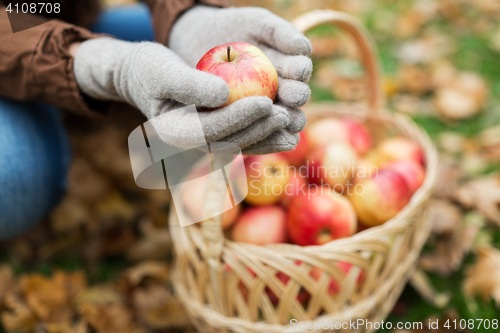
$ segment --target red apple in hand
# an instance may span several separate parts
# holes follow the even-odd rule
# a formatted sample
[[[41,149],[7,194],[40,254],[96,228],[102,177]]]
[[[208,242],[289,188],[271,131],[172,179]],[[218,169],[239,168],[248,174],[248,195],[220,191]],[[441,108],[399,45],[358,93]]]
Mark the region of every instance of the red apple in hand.
[[[257,245],[263,245],[277,243],[284,243],[286,240],[286,232],[285,228],[287,216],[286,212],[282,207],[276,206],[262,206],[249,208],[243,212],[232,229],[231,236],[234,241],[250,243]]]
[[[356,232],[357,224],[356,214],[348,199],[341,195],[325,187],[319,188],[316,193],[309,192],[308,194],[295,197],[290,204],[287,225],[287,232],[289,237],[295,244],[303,246],[312,245],[321,245],[336,239],[348,237],[352,235]]]
[[[259,49],[251,44],[240,42],[234,42],[221,45],[213,48],[204,55],[197,64],[196,69],[211,73],[224,79],[229,87],[229,97],[225,104],[220,107],[227,106],[242,98],[250,96],[266,96],[273,100],[275,99],[278,89],[278,76],[276,70],[265,54]]]
[[[376,226],[385,222],[396,215],[410,200],[411,194],[405,179],[399,172],[387,169],[381,169],[376,175],[369,178],[360,178],[355,181],[354,185],[349,194],[349,198],[355,209],[361,223],[367,226]]]

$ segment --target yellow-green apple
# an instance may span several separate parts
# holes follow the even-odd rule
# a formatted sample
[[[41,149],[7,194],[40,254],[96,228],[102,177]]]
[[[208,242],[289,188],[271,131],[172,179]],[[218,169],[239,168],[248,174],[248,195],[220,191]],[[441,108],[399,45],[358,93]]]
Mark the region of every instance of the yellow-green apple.
[[[229,87],[229,98],[221,107],[227,106],[242,98],[250,96],[266,96],[273,100],[275,99],[278,89],[278,76],[275,68],[265,54],[258,48],[251,44],[240,42],[232,42],[215,47],[210,50],[201,58],[196,67],[196,69],[210,73],[220,77],[225,80]]]
[[[361,223],[367,226],[374,226],[382,224],[397,214],[410,200],[411,194],[405,179],[400,173],[393,170],[385,169],[380,169],[376,175],[369,178],[359,178],[355,180],[354,185],[349,194],[349,198],[356,212]]]
[[[412,160],[423,165],[424,163],[424,156],[422,148],[416,143],[409,139],[402,137],[395,137],[393,138],[389,138],[382,141],[377,148],[378,163],[377,164],[381,167],[383,167],[390,163],[395,161],[406,160]]]
[[[248,193],[244,200],[251,205],[267,205],[277,203],[283,197],[285,187],[288,183],[289,164],[283,156],[276,154],[270,154],[268,155],[259,155],[247,157],[245,160],[246,180],[238,180],[241,181],[246,181],[248,186]]]
[[[281,203],[284,207],[288,207],[293,198],[299,195],[305,195],[308,190],[308,184],[307,180],[303,177],[302,178],[298,172],[294,172],[289,175],[288,185],[287,183],[284,188],[284,193],[281,199]]]
[[[331,295],[335,295],[339,293],[341,288],[340,284],[335,278],[331,277],[329,285],[328,292]],[[350,263],[339,261],[337,265],[344,275],[347,275],[352,268],[354,266]],[[310,272],[310,275],[317,281],[319,281],[324,271],[317,267],[313,267]],[[362,269],[358,276],[357,281],[357,285],[359,285],[363,282],[365,273]]]
[[[334,240],[351,236],[356,232],[357,224],[357,219],[355,211],[347,198],[326,187],[323,187],[314,193],[309,192],[307,195],[296,196],[292,201],[289,208],[287,224],[287,233],[291,241],[296,244],[301,246],[314,245],[321,245]]]
[[[358,162],[356,170],[355,177],[360,178],[364,178],[371,177],[376,175],[378,171],[377,161],[376,160],[376,156],[373,151],[372,152],[359,159]]]
[[[305,131],[303,131],[299,134],[300,138],[299,142],[297,145],[295,149],[291,151],[278,153],[279,154],[285,157],[288,161],[290,165],[296,166],[300,166],[301,164],[304,160],[308,152],[309,148],[308,138]]]
[[[358,154],[362,155],[370,151],[373,145],[371,134],[365,125],[359,122],[349,118],[342,118],[338,119],[334,118],[327,118],[308,125],[306,131],[307,137],[311,147],[316,147],[335,142],[342,142],[350,144]]]
[[[386,169],[393,170],[397,172],[404,177],[405,180],[412,195],[424,182],[426,173],[424,168],[421,164],[416,162],[412,160],[400,160],[387,165]]]
[[[286,240],[286,228],[287,213],[284,208],[277,206],[262,206],[260,207],[252,207],[248,208],[242,213],[231,231],[231,237],[233,241],[250,243],[258,245],[262,245],[278,243],[284,243]]]
[[[355,151],[349,144],[341,142],[336,142],[318,147],[311,152],[307,157],[308,177],[311,183],[322,185],[328,185],[340,193],[344,193],[347,182],[355,176],[358,162],[358,157]]]
[[[205,185],[208,178],[207,174],[209,166],[192,171],[187,178],[190,179],[198,179],[196,183],[192,182],[186,182],[182,191],[182,201],[186,210],[194,221],[201,221],[202,217],[202,211],[205,200]],[[237,205],[233,207],[230,199],[224,201],[224,207],[225,211],[222,215],[221,225],[224,229],[228,229],[237,219],[241,209],[241,205]]]

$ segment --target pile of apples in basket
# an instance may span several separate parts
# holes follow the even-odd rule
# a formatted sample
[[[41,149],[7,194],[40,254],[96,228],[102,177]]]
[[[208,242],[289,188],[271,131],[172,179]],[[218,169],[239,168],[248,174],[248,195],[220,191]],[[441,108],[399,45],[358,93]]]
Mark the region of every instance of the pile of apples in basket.
[[[407,205],[411,197],[422,184],[425,178],[424,155],[421,147],[409,139],[402,137],[392,137],[381,141],[375,146],[369,129],[362,123],[349,118],[327,118],[308,125],[300,135],[300,142],[294,151],[266,155],[246,156],[244,160],[248,193],[243,203],[225,212],[222,218],[222,225],[229,239],[259,245],[290,243],[302,246],[319,245],[338,239],[348,237],[367,228],[380,225],[394,216]],[[199,214],[199,208],[203,200],[203,191],[196,191],[198,197],[191,197],[186,202],[186,209],[193,215]]]

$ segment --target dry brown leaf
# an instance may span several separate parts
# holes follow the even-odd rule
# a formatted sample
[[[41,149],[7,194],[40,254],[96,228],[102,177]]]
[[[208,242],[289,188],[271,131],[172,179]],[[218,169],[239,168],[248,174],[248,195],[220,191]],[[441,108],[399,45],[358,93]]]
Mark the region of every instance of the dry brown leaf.
[[[117,289],[114,285],[110,284],[101,284],[103,285],[98,285],[88,288],[83,291],[76,297],[75,302],[78,305],[85,303],[89,303],[101,305],[117,304],[121,304],[124,302],[123,295],[119,293]]]
[[[89,208],[89,205],[77,198],[69,195],[67,195],[63,200],[51,213],[49,217],[52,230],[57,233],[65,233],[79,228],[92,222],[96,219]]]
[[[428,69],[423,67],[406,65],[401,67],[398,72],[398,81],[400,90],[406,91],[413,94],[420,95],[425,93],[433,89],[433,83],[432,78]]]
[[[440,166],[437,178],[436,186],[434,194],[439,197],[444,198],[450,199],[454,199],[456,192],[460,186],[460,182],[463,177],[463,173],[460,166],[459,162],[454,158],[450,156],[440,155]]]
[[[499,225],[500,225],[500,174],[472,180],[460,187],[456,194],[456,199],[463,205],[467,207],[476,209],[483,214],[489,219]]]
[[[35,333],[88,333],[89,331],[86,323],[82,322],[79,322],[73,325],[69,323],[44,323],[37,325]]]
[[[452,39],[447,36],[439,34],[427,34],[427,35],[419,39],[403,43],[399,49],[398,56],[402,62],[407,64],[428,63],[442,59],[444,57],[453,51],[455,47],[454,47]]]
[[[18,284],[10,267],[11,266],[3,265],[1,266],[0,267],[0,307],[2,303],[3,304],[4,297],[9,293],[16,291],[18,288]]]
[[[476,263],[468,270],[466,278],[464,282],[464,290],[467,295],[477,295],[483,298],[483,300],[487,301],[492,298],[498,307],[500,307],[500,251],[490,247],[485,247],[478,250],[478,258]]]
[[[70,304],[73,299],[78,293],[86,288],[86,281],[85,276],[82,272],[68,273],[60,271],[55,271],[53,276],[48,278],[38,274],[34,274],[21,277],[21,287],[26,298],[27,303],[32,311],[40,318],[47,322],[69,322],[73,314],[71,309]]]
[[[69,181],[68,195],[72,197],[77,198],[87,203],[94,203],[98,202],[107,196],[111,190],[111,185],[109,179],[105,177],[102,173],[97,170],[81,155],[77,155],[72,162],[68,175]]]
[[[79,307],[79,312],[84,320],[99,333],[142,333],[144,331],[135,326],[131,312],[123,304],[111,304],[107,305],[88,303],[84,302]]]
[[[122,195],[118,191],[114,191],[107,197],[101,201],[97,204],[96,211],[99,216],[101,220],[108,221],[113,221],[118,220],[126,222],[131,222],[137,214],[137,208],[129,202],[124,199]]]
[[[156,285],[150,285],[150,286],[136,290],[133,295],[133,301],[140,318],[150,327],[156,329],[174,327],[183,327],[190,326],[189,321],[184,311],[182,306],[168,291],[164,286]]]
[[[485,105],[488,91],[487,85],[483,78],[475,73],[469,72],[464,72],[459,74],[447,85],[437,90],[434,102],[438,111],[445,117],[452,120],[455,120],[468,118],[478,113],[483,106]]]
[[[446,200],[440,199],[435,199],[430,202],[429,207],[434,222],[433,227],[433,233],[440,235],[451,235],[461,222],[462,218],[461,210],[457,206]]]
[[[147,278],[152,279],[160,283],[167,283],[169,276],[169,268],[168,264],[162,262],[154,261],[145,261],[129,269],[124,273],[124,277],[126,278],[130,285],[134,286],[138,286],[143,280]]]
[[[1,319],[3,327],[9,332],[32,332],[35,325],[37,324],[37,320],[32,312],[28,306],[19,298],[13,293],[10,293],[5,296],[5,306],[7,310],[1,313]]]
[[[419,261],[419,267],[424,270],[434,272],[444,276],[448,276],[455,272],[461,267],[465,255],[472,249],[474,242],[480,231],[484,225],[484,219],[479,213],[472,212],[467,214],[461,223],[456,227],[451,235],[438,238],[432,253],[426,253],[422,255]]]
[[[143,236],[126,254],[129,259],[135,261],[151,259],[161,259],[166,257],[170,252],[170,234],[167,227],[155,227],[153,223],[150,220],[146,219],[141,221],[140,228]]]

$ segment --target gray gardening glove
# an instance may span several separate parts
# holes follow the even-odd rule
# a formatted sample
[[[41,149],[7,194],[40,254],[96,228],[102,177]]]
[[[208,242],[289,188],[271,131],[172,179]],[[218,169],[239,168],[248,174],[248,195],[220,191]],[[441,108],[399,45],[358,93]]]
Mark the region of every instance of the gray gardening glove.
[[[83,92],[94,99],[120,101],[127,102],[141,110],[151,121],[161,139],[170,144],[180,147],[191,147],[209,142],[233,142],[243,149],[263,140],[272,134],[288,126],[290,122],[288,113],[283,107],[277,106],[267,97],[246,97],[226,107],[213,111],[190,114],[178,108],[188,105],[213,108],[225,103],[229,95],[229,88],[224,80],[214,75],[191,68],[171,50],[157,43],[131,43],[105,37],[86,41],[82,43],[75,57],[74,71],[78,85]],[[288,143],[284,143],[282,150],[292,150],[297,141],[293,134],[288,134]],[[200,138],[199,125],[200,121],[204,136]]]
[[[289,134],[297,133],[304,129],[306,122],[306,117],[298,108],[306,103],[310,96],[310,89],[306,83],[310,77],[312,70],[312,62],[307,56],[312,50],[310,42],[302,33],[298,32],[292,24],[264,9],[249,7],[224,9],[202,5],[198,5],[187,11],[176,21],[169,37],[169,48],[181,56],[189,65],[194,67],[202,56],[213,47],[230,42],[247,42],[260,48],[267,56],[275,67],[280,77],[276,105],[283,107],[289,113],[290,123],[286,129],[275,132],[264,141],[244,149],[245,154],[261,154],[289,150],[289,146],[293,141]],[[295,139],[298,144],[298,135],[294,135]]]

